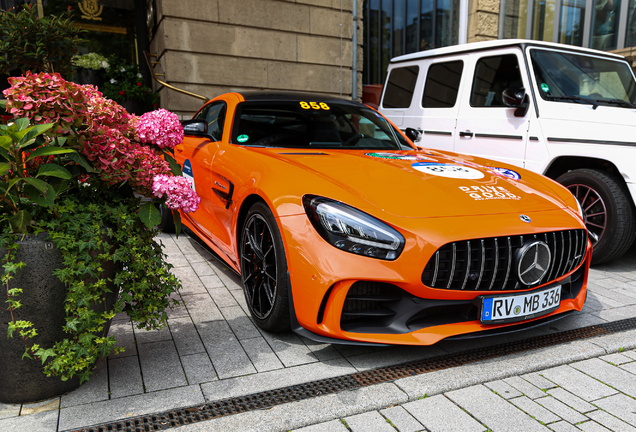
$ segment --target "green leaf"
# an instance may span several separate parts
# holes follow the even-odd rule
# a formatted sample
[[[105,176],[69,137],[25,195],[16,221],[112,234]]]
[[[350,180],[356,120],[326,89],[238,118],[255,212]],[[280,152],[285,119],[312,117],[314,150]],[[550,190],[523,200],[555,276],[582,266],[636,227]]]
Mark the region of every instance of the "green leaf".
[[[49,176],[56,177],[64,179],[69,179],[73,176],[67,169],[56,164],[50,163],[41,166],[36,177],[45,176]]]
[[[41,147],[32,152],[29,157],[25,160],[28,161],[36,157],[42,156],[46,156],[60,154],[64,154],[75,153],[75,150],[56,147]]]
[[[0,148],[0,156],[4,159],[8,161],[10,161],[11,160],[9,154],[5,148],[1,147]]]
[[[174,176],[181,176],[182,174],[181,168],[180,166],[173,157],[169,153],[165,152],[164,153],[164,157],[165,159],[168,163],[171,171]]]
[[[55,125],[51,123],[46,124],[41,124],[35,125],[27,130],[28,131],[22,139],[21,144],[25,144],[36,137],[44,133],[50,129]]]
[[[148,229],[152,229],[154,226],[158,225],[161,221],[161,215],[159,210],[155,207],[153,203],[149,202],[140,207],[139,212],[139,217],[141,221],[145,224]]]
[[[11,166],[11,164],[9,163],[0,163],[0,176],[3,176],[7,174],[8,173]]]
[[[23,179],[23,180],[34,187],[40,191],[40,192],[45,193],[48,191],[48,187],[49,185],[45,182],[41,180],[29,177],[27,177]]]
[[[16,232],[26,232],[28,226],[32,219],[31,214],[24,210],[20,210],[12,217],[8,219],[8,221],[12,229]]]
[[[172,210],[173,216],[173,221],[175,228],[175,232],[177,239],[181,231],[182,225],[180,212],[177,210]]]
[[[11,145],[13,142],[13,141],[10,136],[2,135],[4,136],[0,136],[0,148],[4,149],[9,150]]]
[[[2,99],[4,100],[0,100],[0,108],[5,109],[6,109],[6,100]]]
[[[69,159],[70,159],[78,164],[84,168],[87,172],[91,173],[95,171],[93,167],[84,156],[78,153],[72,153],[68,155]]]
[[[14,122],[17,127],[18,132],[19,131],[22,131],[26,129],[29,125],[30,124],[30,120],[27,118],[18,118],[20,119],[15,119]]]
[[[35,188],[30,185],[25,186],[25,191],[31,200],[35,203],[41,206],[48,207],[53,207],[56,196],[56,193],[54,189],[51,185],[47,184],[47,189],[46,193],[42,194]]]

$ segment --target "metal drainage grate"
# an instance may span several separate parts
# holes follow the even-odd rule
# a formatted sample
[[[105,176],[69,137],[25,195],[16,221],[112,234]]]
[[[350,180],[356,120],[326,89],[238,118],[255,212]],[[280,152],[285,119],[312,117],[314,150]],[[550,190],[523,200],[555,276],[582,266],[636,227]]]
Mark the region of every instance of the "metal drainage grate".
[[[152,414],[74,430],[72,432],[146,432],[162,430],[249,411],[268,408],[285,403],[303,400],[319,396],[362,387],[458,366],[511,354],[547,347],[582,339],[636,329],[636,317],[623,320],[581,328],[478,349],[371,370],[338,377],[320,380],[240,397],[231,398],[190,407],[178,409],[156,414]]]

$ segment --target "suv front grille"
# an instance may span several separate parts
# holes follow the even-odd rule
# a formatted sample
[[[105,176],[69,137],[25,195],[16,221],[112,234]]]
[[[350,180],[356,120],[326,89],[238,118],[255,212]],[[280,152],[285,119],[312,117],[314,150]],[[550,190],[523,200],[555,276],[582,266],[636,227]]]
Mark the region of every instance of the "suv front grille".
[[[521,236],[512,236],[477,239],[454,242],[442,246],[427,263],[422,275],[422,281],[424,285],[434,288],[454,290],[493,291],[524,289],[529,287],[519,282],[515,263],[517,252],[529,240],[540,240],[547,244],[551,253],[551,262],[548,271],[537,285],[554,280],[573,270],[581,264],[585,256],[587,237],[585,230],[569,230]]]

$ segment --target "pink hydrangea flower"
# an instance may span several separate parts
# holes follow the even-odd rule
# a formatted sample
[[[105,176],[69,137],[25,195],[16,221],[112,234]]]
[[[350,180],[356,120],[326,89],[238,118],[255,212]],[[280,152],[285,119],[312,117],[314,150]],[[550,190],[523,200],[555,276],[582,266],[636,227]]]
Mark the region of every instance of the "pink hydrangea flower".
[[[185,213],[192,212],[197,210],[201,200],[192,189],[189,180],[180,176],[158,175],[154,177],[152,189],[155,196],[161,198],[164,194],[168,195],[165,203],[167,207],[173,210],[179,209]]]
[[[154,111],[143,114],[139,120],[137,127],[137,132],[139,137],[142,142],[147,143],[154,144],[161,148],[173,148],[182,142],[184,137],[183,130],[177,116],[173,113],[164,109],[159,109]]]

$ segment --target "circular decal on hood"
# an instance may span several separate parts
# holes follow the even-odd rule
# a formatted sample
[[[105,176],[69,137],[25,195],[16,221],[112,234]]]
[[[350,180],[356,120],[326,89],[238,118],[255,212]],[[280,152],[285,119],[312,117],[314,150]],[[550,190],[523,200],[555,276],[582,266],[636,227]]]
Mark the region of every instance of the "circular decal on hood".
[[[413,161],[422,160],[429,161],[433,159],[420,155],[410,155],[394,153],[366,153],[365,155],[377,158],[397,160]]]
[[[448,178],[467,179],[480,179],[484,177],[484,174],[476,169],[465,166],[431,162],[420,162],[412,164],[412,167],[417,170],[429,174]]]
[[[520,180],[521,178],[520,174],[515,171],[509,169],[497,167],[489,167],[487,168],[493,172],[493,173],[516,180]]]

